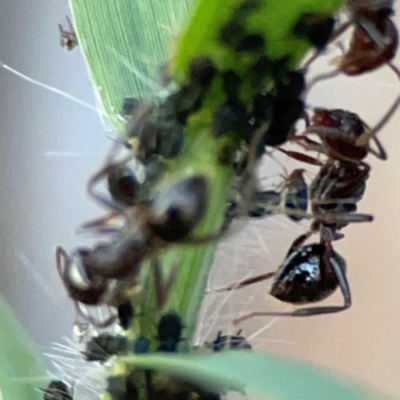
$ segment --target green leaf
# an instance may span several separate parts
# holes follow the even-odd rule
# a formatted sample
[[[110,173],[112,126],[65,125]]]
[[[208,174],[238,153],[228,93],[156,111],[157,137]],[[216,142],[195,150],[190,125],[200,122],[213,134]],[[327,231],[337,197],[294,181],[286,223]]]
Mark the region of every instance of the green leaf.
[[[0,387],[2,400],[41,400],[44,394],[36,389],[39,387],[46,387],[49,380],[46,376],[46,372],[30,338],[20,323],[15,317],[13,312],[4,299],[0,295],[0,319],[1,323],[0,334]]]
[[[389,398],[380,394],[369,392],[359,385],[324,368],[317,368],[307,363],[254,351],[225,351],[208,355],[174,355],[160,354],[141,356],[131,356],[120,358],[119,361],[139,368],[146,368],[163,372],[175,377],[191,382],[209,390],[224,389],[245,389],[249,397],[268,399],[285,400],[383,400]]]
[[[192,0],[117,0],[113,1],[105,0],[70,0],[70,4],[73,14],[75,27],[79,42],[86,60],[98,99],[114,129],[121,133],[125,130],[125,119],[120,115],[124,98],[129,97],[141,97],[153,92],[159,80],[159,68],[168,60],[172,46],[173,33],[179,29],[182,22],[187,17]]]

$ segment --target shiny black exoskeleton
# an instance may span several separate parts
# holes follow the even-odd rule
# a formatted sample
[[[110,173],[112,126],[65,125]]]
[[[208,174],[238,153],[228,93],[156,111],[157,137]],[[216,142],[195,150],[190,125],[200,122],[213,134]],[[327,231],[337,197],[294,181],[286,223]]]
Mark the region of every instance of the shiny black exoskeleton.
[[[338,279],[332,265],[333,262],[338,264],[344,273],[346,272],[346,264],[343,258],[337,253],[330,254],[327,248],[324,244],[312,244],[304,246],[288,255],[287,259],[275,274],[270,294],[282,301],[294,304],[305,304],[322,300],[328,297],[335,291],[338,286]]]

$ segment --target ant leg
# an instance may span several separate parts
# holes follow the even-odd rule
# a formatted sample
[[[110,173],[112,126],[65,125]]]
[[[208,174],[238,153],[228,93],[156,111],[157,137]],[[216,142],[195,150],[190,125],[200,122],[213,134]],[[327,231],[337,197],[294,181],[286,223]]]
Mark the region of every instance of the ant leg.
[[[77,314],[97,328],[103,328],[107,327],[111,325],[116,321],[117,317],[115,314],[102,321],[95,318],[89,315],[83,311],[79,303],[80,302],[75,301],[74,303]]]
[[[304,234],[300,236],[294,240],[286,255],[287,258],[291,253],[292,253],[299,249],[308,238],[312,235],[312,231],[309,231]]]
[[[395,112],[400,105],[400,95],[381,119],[370,131],[363,134],[356,140],[356,145],[360,146],[364,146],[368,143],[370,139],[375,138],[379,131],[388,123],[395,113]],[[400,81],[400,70],[396,66],[391,63],[386,63],[390,67]]]
[[[312,88],[318,83],[322,81],[330,79],[335,77],[342,73],[341,69],[335,69],[335,70],[325,73],[319,75],[312,79],[305,89],[302,94],[303,98],[307,98],[308,95]]]
[[[323,167],[323,163],[319,161],[319,160],[315,158],[296,151],[293,151],[287,150],[277,147],[276,149],[280,151],[289,157],[302,162],[313,165],[319,166]]]
[[[317,220],[326,224],[339,223],[356,223],[369,222],[373,221],[373,216],[369,214],[356,213],[354,214],[346,214],[326,213],[328,214],[323,214],[315,216]]]
[[[243,288],[255,283],[257,283],[272,278],[275,274],[275,272],[270,272],[272,273],[267,273],[263,274],[247,279],[244,280],[240,282],[232,284],[224,288],[213,290],[213,292],[221,292],[234,290]]]
[[[60,246],[58,246],[56,250],[56,263],[58,272],[61,278],[63,278],[65,270],[65,266],[70,262],[70,258],[68,254],[65,250],[65,249]]]
[[[163,281],[163,279],[160,268],[160,264],[158,258],[151,263],[154,271],[155,285],[156,299],[158,307],[161,310],[164,306],[171,290],[176,281],[178,273],[178,266],[175,264],[166,282]]]
[[[333,32],[331,37],[329,40],[328,44],[333,42],[339,37],[350,27],[352,22],[348,21],[342,25]],[[324,50],[316,50],[314,53],[306,62],[301,68],[308,69],[313,62],[317,59],[318,59],[321,54]]]
[[[113,211],[105,216],[94,219],[84,223],[77,229],[77,233],[84,233],[87,231],[94,231],[99,234],[118,233],[121,231],[120,227],[107,226],[107,222],[108,223],[117,217],[118,217]]]
[[[125,209],[121,206],[105,197],[101,194],[96,192],[95,188],[101,180],[107,177],[115,168],[123,165],[135,158],[132,152],[126,157],[119,161],[116,161],[113,157],[114,149],[113,148],[110,156],[108,156],[106,163],[102,168],[89,179],[87,186],[87,191],[90,197],[91,197],[103,206],[114,211],[118,214],[122,214]]]
[[[371,148],[370,146],[369,151],[369,152],[378,158],[378,159],[385,160],[387,159],[387,154],[382,144],[377,137],[373,137],[372,139],[377,147],[377,151]]]

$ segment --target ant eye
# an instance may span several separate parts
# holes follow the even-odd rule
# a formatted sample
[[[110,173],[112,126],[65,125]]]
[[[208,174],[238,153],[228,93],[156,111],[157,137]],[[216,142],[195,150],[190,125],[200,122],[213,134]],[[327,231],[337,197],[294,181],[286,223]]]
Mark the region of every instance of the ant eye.
[[[324,299],[334,292],[338,285],[338,280],[331,263],[338,263],[341,269],[345,272],[346,266],[345,260],[336,252],[330,254],[326,246],[321,244],[311,244],[303,247],[289,255],[282,266],[277,270],[271,290],[270,294],[282,301],[294,304],[304,304],[319,301]]]
[[[172,186],[165,192],[159,192],[152,203],[153,221],[149,224],[156,235],[166,241],[177,241],[182,239],[190,233],[205,215],[208,196],[208,184],[206,178],[201,175],[196,175],[182,180]]]

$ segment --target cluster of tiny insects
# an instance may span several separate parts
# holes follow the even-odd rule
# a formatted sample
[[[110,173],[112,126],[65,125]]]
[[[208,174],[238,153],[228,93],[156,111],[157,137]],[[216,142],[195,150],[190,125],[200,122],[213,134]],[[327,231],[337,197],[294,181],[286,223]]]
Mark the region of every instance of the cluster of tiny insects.
[[[275,272],[258,275],[217,290],[222,291],[237,290],[267,279],[273,278],[270,294],[283,302],[306,306],[289,313],[259,311],[241,316],[235,324],[256,316],[273,315],[307,316],[341,311],[351,307],[351,291],[347,280],[345,259],[334,250],[333,243],[343,237],[342,229],[350,224],[372,221],[372,215],[357,213],[357,204],[363,197],[371,168],[364,160],[371,153],[382,160],[386,159],[386,153],[377,136],[379,129],[370,129],[358,115],[347,110],[316,108],[310,112],[305,108],[306,72],[310,65],[348,29],[352,29],[350,44],[339,60],[336,73],[358,75],[386,65],[400,78],[397,68],[390,63],[397,49],[398,35],[392,19],[393,5],[391,0],[349,0],[346,5],[348,21],[339,26],[332,15],[309,13],[302,15],[293,28],[293,34],[309,41],[316,50],[302,69],[292,70],[290,54],[279,59],[270,59],[265,52],[265,39],[258,33],[247,32],[241,21],[259,3],[254,0],[244,0],[227,23],[220,28],[219,42],[239,55],[260,55],[246,73],[249,85],[256,87],[268,77],[268,88],[260,87],[250,104],[245,104],[240,95],[243,78],[233,70],[220,70],[211,58],[201,55],[190,62],[187,83],[173,86],[168,96],[154,103],[132,98],[124,99],[120,112],[128,119],[125,139],[115,144],[104,164],[89,180],[87,190],[91,198],[107,210],[107,214],[84,224],[81,229],[98,240],[93,247],[80,247],[69,253],[60,246],[56,251],[57,269],[80,318],[99,329],[119,323],[122,334],[101,333],[87,341],[83,355],[90,362],[106,363],[112,356],[158,352],[177,352],[184,337],[185,323],[176,311],[164,308],[176,280],[177,268],[164,280],[159,254],[175,245],[196,245],[215,241],[229,230],[231,221],[237,218],[261,218],[272,214],[281,204],[287,217],[296,222],[306,219],[312,221],[309,230],[294,240],[282,264]],[[226,204],[225,222],[217,231],[201,236],[195,234],[196,229],[207,213],[211,188],[209,177],[197,171],[163,182],[169,163],[181,154],[190,117],[200,111],[215,79],[220,79],[226,101],[213,111],[212,132],[216,140],[230,134],[235,145],[221,151],[219,162],[232,168],[233,176]],[[147,370],[135,371],[129,374],[109,376],[106,389],[112,399],[220,399],[221,393],[213,393],[191,384]],[[320,169],[310,184],[306,182],[303,168],[291,171],[280,190],[259,190],[254,177],[255,165],[272,147],[303,163],[316,166]],[[134,339],[126,334],[138,316],[131,297],[141,295],[139,281],[144,264],[154,276],[154,292],[160,317],[155,324],[157,333],[153,338],[138,334]],[[228,349],[252,349],[239,330],[235,335],[219,333],[213,341],[203,344],[204,351],[216,352]],[[52,381],[45,391],[44,399],[72,400],[72,391],[61,381]],[[70,20],[68,30],[60,27],[62,45],[71,51],[78,43]],[[329,297],[339,286],[345,302],[339,306],[308,306]],[[96,319],[85,306],[107,305],[114,311],[107,319]],[[383,126],[397,107],[392,107],[377,126]],[[162,67],[162,81],[168,87],[172,83]],[[306,243],[311,235],[319,235],[318,242]],[[299,132],[296,128],[300,118],[306,127]],[[298,146],[298,151],[285,149],[287,143]],[[108,186],[108,194],[98,188],[102,183]]]

